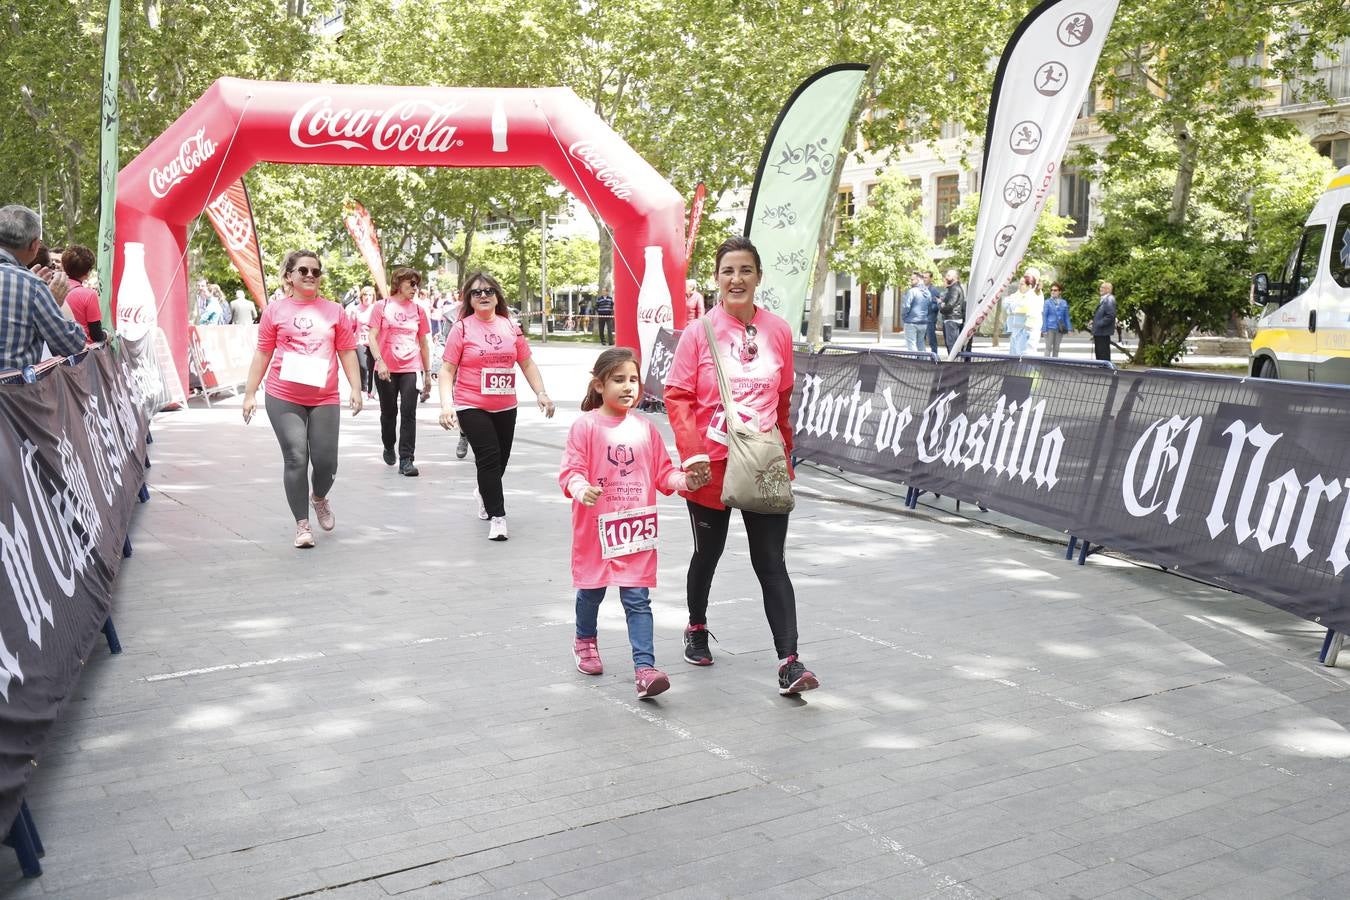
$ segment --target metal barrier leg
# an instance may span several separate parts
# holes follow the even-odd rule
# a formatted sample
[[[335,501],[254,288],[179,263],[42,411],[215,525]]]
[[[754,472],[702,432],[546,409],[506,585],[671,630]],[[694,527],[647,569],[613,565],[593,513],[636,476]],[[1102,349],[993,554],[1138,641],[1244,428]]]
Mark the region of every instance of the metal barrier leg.
[[[1084,565],[1087,558],[1092,552],[1092,546],[1090,541],[1083,539],[1081,550],[1078,560],[1078,565]]]
[[[1343,643],[1344,635],[1328,628],[1319,657],[1319,662],[1328,667],[1335,667]]]
[[[151,461],[147,453],[145,464],[145,469],[151,469]]]
[[[122,653],[122,647],[111,617],[108,617],[105,621],[102,631],[105,636],[111,654],[116,655]]]
[[[1075,535],[1070,535],[1065,558],[1067,560],[1072,560],[1078,543],[1078,539]]]
[[[138,501],[145,504],[150,498],[150,494],[148,490],[148,486],[143,483],[138,493]]]
[[[42,876],[42,869],[39,860],[44,853],[25,800],[21,806],[3,843],[14,849],[25,878],[36,878]]]
[[[153,437],[151,433],[147,431],[145,442],[148,445],[153,443]]]
[[[123,553],[123,558],[130,558],[133,554],[132,546],[128,535],[124,540]]]

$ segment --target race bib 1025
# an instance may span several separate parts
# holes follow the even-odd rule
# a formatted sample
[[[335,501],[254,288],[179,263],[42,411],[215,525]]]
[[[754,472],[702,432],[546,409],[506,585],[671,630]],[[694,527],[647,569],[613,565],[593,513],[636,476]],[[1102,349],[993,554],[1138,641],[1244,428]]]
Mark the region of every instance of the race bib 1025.
[[[658,544],[658,525],[657,508],[655,505],[602,514],[597,518],[603,558],[610,559],[656,548]]]

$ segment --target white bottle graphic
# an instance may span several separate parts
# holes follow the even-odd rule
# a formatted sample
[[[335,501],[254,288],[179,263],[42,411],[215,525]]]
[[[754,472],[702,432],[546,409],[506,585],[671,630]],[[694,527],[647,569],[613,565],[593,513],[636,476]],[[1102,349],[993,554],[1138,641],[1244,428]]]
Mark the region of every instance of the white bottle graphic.
[[[129,242],[124,247],[124,267],[117,298],[116,331],[122,337],[131,341],[140,341],[157,325],[157,312],[154,291],[146,269],[144,244]]]
[[[491,119],[491,130],[493,138],[492,151],[496,153],[503,153],[508,152],[507,137],[508,122],[502,101],[499,96],[495,101]]]
[[[645,261],[643,278],[637,301],[637,324],[643,377],[649,364],[651,352],[660,329],[673,327],[673,307],[663,268],[663,249],[659,246],[646,246],[644,250]]]

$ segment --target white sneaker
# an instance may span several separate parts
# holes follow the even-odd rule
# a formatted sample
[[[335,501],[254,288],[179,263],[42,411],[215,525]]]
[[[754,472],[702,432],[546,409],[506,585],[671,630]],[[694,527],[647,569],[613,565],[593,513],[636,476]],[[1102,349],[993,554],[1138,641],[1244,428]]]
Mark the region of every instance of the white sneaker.
[[[478,503],[478,517],[480,520],[487,521],[491,518],[484,504],[480,494],[476,487],[474,490],[474,496]]]
[[[505,516],[499,517],[492,517],[490,521],[489,535],[489,539],[495,541],[506,541],[508,537],[507,521]]]

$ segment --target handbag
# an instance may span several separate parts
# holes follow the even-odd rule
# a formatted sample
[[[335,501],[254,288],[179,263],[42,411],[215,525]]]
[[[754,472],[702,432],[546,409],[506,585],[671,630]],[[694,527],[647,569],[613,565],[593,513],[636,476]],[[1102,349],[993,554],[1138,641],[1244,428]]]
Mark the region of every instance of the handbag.
[[[770,432],[761,432],[746,425],[739,413],[739,404],[735,403],[721,362],[711,321],[704,317],[704,325],[717,376],[720,395],[725,413],[728,454],[721,496],[722,503],[729,507],[762,514],[787,514],[795,507],[783,441],[776,425]]]

